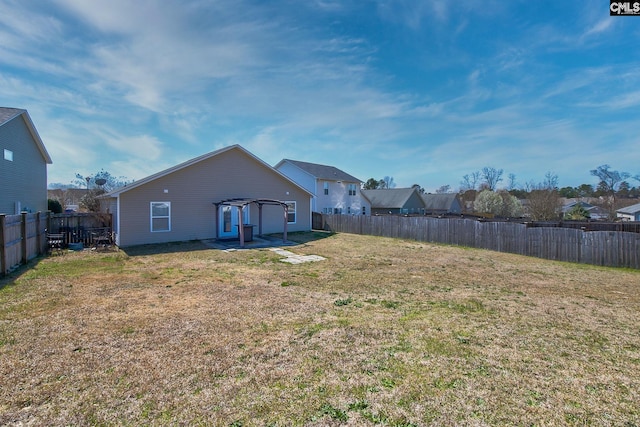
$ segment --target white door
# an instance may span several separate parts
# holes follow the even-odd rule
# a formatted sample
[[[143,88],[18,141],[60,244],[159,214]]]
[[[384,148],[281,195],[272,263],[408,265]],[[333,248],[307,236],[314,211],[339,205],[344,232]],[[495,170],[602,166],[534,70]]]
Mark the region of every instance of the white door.
[[[219,215],[220,221],[219,228],[220,226],[219,235],[220,238],[238,238],[239,234],[238,221],[238,207],[234,206],[221,206]],[[248,224],[249,222],[249,206],[245,206],[243,209],[243,223]]]

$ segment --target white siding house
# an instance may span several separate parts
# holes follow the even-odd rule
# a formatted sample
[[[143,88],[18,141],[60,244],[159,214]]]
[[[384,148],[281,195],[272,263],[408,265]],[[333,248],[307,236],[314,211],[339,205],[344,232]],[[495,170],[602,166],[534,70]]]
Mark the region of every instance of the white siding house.
[[[335,167],[324,165],[287,159],[283,159],[274,168],[313,194],[312,211],[328,214],[348,214],[352,215],[361,214],[370,215],[370,204],[366,198],[362,197],[360,189],[362,181]]]
[[[640,204],[636,204],[616,210],[617,217],[625,221],[640,221]]]

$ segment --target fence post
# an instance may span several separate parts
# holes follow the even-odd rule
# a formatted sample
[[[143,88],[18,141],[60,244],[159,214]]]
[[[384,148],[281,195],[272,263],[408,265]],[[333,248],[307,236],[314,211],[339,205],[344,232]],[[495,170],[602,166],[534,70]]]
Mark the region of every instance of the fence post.
[[[21,245],[22,263],[26,265],[28,257],[27,250],[27,216],[27,212],[21,212]]]
[[[6,215],[4,214],[0,214],[0,276],[6,275],[7,269],[7,265],[5,241],[5,229],[6,223],[5,219]]]
[[[42,245],[41,226],[40,228],[41,222],[41,213],[39,210],[36,214],[36,252],[38,256],[41,256],[43,252],[42,251]]]

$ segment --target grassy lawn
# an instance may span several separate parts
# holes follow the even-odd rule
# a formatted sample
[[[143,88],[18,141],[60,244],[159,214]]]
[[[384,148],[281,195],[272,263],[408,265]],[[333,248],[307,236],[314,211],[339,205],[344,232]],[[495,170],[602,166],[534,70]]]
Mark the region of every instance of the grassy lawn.
[[[48,258],[0,283],[0,425],[135,425],[304,426],[541,425],[640,426],[640,272],[563,263],[488,251],[358,235],[308,235],[289,235],[302,243],[291,252],[324,256],[327,260],[296,265],[280,262],[279,255],[264,249],[230,252],[208,249],[198,242],[138,248],[112,253],[77,252]]]

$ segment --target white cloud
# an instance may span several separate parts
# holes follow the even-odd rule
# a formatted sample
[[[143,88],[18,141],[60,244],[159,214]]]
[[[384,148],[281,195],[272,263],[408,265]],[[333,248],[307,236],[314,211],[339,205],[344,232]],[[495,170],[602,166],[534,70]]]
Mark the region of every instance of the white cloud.
[[[614,26],[616,18],[610,16],[606,16],[608,17],[603,18],[587,29],[582,36],[582,38],[590,37],[591,36],[600,34],[607,31]]]

